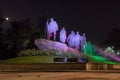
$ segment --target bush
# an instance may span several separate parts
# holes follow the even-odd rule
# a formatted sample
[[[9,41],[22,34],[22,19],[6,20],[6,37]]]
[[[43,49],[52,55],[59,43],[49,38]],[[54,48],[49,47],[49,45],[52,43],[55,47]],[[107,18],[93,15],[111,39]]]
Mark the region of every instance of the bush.
[[[105,52],[111,53],[115,53],[114,47],[107,47],[105,50]]]
[[[84,53],[95,56],[96,54],[97,56],[97,52],[94,45],[93,45],[89,42],[87,42],[84,49]]]
[[[54,56],[67,57],[80,57],[82,55],[80,53],[74,54],[76,53],[68,52],[61,51],[55,50],[42,50],[30,49],[32,50],[28,49],[26,50],[24,50],[19,53],[18,56]]]
[[[19,53],[18,56],[42,56],[42,55],[46,56],[50,56],[51,54],[51,53],[45,50],[40,50],[30,49],[32,50],[28,49],[26,50],[24,50]]]

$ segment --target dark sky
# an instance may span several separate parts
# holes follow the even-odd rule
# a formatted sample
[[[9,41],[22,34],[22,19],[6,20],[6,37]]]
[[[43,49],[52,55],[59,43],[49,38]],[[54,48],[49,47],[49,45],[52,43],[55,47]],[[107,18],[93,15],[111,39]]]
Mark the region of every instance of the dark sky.
[[[96,40],[100,38],[105,37],[110,30],[115,27],[120,27],[120,3],[113,0],[111,1],[95,2],[99,0],[92,1],[90,0],[89,1],[83,0],[0,0],[0,10],[2,13],[4,17],[8,17],[12,20],[19,19],[31,18],[32,20],[32,22],[37,23],[38,19],[42,16],[47,16],[52,17],[57,21],[59,26],[63,26],[67,28],[65,29],[79,31],[80,33],[85,32],[88,37],[91,38],[96,38]]]

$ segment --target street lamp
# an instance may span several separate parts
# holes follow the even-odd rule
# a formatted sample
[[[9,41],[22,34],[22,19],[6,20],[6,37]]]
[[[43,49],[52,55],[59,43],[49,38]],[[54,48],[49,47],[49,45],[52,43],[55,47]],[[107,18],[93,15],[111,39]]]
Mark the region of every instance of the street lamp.
[[[4,19],[8,21],[10,19],[7,17]]]

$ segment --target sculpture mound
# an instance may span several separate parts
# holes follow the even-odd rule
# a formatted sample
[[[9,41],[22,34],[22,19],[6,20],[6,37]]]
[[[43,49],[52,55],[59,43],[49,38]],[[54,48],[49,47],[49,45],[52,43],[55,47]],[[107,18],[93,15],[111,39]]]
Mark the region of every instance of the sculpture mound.
[[[35,43],[35,44],[38,48],[39,49],[43,49],[54,50],[58,50],[66,52],[81,53],[79,51],[66,45],[66,44],[60,42],[48,40],[46,39],[36,39],[34,43]]]

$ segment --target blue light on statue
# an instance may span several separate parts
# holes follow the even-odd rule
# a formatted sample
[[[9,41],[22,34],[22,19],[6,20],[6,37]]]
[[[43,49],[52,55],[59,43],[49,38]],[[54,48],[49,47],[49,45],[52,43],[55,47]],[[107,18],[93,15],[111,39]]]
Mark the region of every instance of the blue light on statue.
[[[71,35],[70,33],[67,39],[68,45],[71,47],[75,47],[75,32],[73,31],[71,31]]]
[[[56,31],[58,30],[58,26],[57,22],[52,19],[54,18],[51,18],[49,23],[49,21],[47,21],[47,26],[46,24],[47,28],[47,38],[50,39],[51,35],[51,33],[54,33],[54,40],[56,40]]]
[[[80,50],[80,47],[81,37],[79,33],[80,32],[76,32],[75,39],[75,48],[78,50]]]
[[[66,39],[66,31],[64,27],[63,27],[61,31],[60,32],[60,42],[61,42],[65,43]]]

